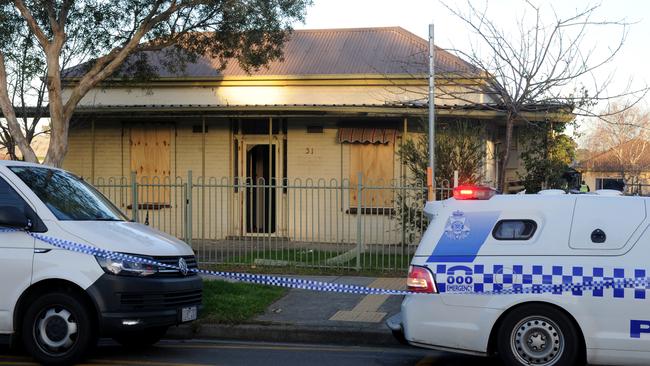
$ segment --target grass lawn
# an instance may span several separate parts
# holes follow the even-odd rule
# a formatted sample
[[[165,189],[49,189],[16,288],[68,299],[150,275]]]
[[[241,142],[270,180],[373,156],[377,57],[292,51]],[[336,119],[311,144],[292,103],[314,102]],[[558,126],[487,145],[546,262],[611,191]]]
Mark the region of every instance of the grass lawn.
[[[203,304],[204,308],[201,317],[202,321],[210,323],[229,323],[231,324],[245,322],[264,312],[268,306],[285,295],[288,289],[279,287],[267,286],[254,284],[238,283],[234,283],[216,280],[204,281]]]

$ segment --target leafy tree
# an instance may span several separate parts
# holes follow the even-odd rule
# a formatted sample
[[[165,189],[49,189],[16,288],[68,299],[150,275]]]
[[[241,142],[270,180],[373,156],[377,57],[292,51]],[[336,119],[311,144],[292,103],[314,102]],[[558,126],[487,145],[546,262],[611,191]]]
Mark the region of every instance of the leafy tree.
[[[568,136],[564,132],[566,125],[562,123],[538,122],[530,125],[520,136],[524,150],[520,155],[525,169],[525,174],[518,173],[527,193],[535,193],[543,189],[568,189],[567,182],[563,176],[568,170],[571,163],[575,161],[577,144]]]
[[[459,184],[475,184],[481,182],[483,164],[486,157],[484,144],[485,130],[479,122],[460,120],[440,124],[436,131],[436,152],[436,164],[435,173],[438,199],[447,197],[442,189],[451,187],[455,171],[458,171]],[[426,172],[428,165],[428,134],[424,133],[412,139],[407,139],[397,152],[407,168],[407,184],[412,187],[422,187],[421,191],[410,189],[404,192],[398,192],[397,199],[398,215],[404,230],[413,233],[421,232],[426,224],[422,219],[422,211],[427,198],[427,190],[423,185],[426,180]]]
[[[117,74],[130,78],[151,77],[160,71],[149,66],[146,51],[164,50],[168,61],[162,66],[170,70],[181,70],[187,62],[205,55],[220,60],[223,66],[230,59],[234,59],[246,70],[254,70],[282,56],[282,46],[290,33],[292,23],[303,18],[310,0],[118,0],[111,1],[93,0],[0,0],[0,105],[11,137],[27,161],[36,162],[36,157],[18,120],[10,93],[10,78],[7,71],[12,59],[18,59],[25,48],[16,47],[15,40],[22,34],[32,34],[35,41],[32,46],[24,45],[30,53],[35,51],[44,66],[51,131],[50,145],[45,160],[46,164],[60,166],[67,152],[69,123],[77,105],[88,92],[102,82]],[[84,65],[76,70],[78,79],[63,96],[61,78],[63,67],[70,61]]]
[[[485,158],[483,146],[484,129],[479,124],[466,121],[456,121],[442,124],[436,130],[436,167],[435,174],[438,187],[447,186],[453,180],[454,172],[458,171],[460,184],[466,184],[478,183],[482,177],[481,170],[482,163]],[[408,139],[398,151],[409,171],[413,182],[425,182],[428,163],[428,134],[420,134],[414,139]]]

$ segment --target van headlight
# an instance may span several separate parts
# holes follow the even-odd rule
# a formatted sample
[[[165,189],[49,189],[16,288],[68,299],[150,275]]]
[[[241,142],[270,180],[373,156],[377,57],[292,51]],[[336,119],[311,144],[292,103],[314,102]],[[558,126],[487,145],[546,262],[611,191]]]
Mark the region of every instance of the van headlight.
[[[106,273],[125,276],[138,276],[143,277],[152,275],[158,272],[158,268],[155,266],[122,259],[100,257],[95,255],[95,257],[99,264]]]

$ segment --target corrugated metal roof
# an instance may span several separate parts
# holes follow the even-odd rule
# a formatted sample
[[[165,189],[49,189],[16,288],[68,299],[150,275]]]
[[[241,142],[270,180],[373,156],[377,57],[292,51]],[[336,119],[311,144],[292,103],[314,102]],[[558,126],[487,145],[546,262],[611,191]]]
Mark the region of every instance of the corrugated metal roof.
[[[252,76],[291,75],[365,74],[426,74],[428,70],[428,42],[400,27],[375,28],[323,29],[315,30],[295,30],[284,47],[284,59],[271,62],[268,66],[252,72]],[[159,77],[193,77],[248,76],[235,60],[230,60],[223,71],[219,71],[219,60],[201,56],[196,62],[188,64],[184,72],[171,72],[164,67],[165,50],[146,53],[150,62],[158,68]],[[437,48],[436,57],[436,72],[441,73],[474,73],[477,69],[472,65],[444,50]],[[79,65],[64,73],[68,77],[80,76],[83,68]],[[130,60],[136,60],[133,55]]]

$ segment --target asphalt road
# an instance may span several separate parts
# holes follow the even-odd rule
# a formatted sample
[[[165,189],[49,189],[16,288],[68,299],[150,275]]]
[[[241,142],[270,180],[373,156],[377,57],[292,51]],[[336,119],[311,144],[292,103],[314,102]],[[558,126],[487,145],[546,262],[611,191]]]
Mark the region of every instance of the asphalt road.
[[[498,365],[496,360],[403,347],[387,348],[275,343],[215,341],[177,341],[165,340],[153,347],[136,351],[128,350],[109,341],[101,342],[99,347],[91,354],[85,365],[96,365],[113,366],[117,365],[172,366],[229,365],[280,365],[284,366],[299,365],[333,365],[337,366],[358,365],[376,365],[380,366],[407,365],[427,366]],[[36,365],[27,355],[0,347],[0,365]]]

